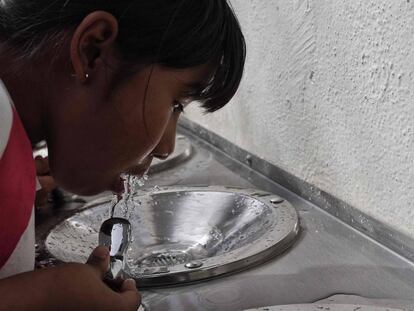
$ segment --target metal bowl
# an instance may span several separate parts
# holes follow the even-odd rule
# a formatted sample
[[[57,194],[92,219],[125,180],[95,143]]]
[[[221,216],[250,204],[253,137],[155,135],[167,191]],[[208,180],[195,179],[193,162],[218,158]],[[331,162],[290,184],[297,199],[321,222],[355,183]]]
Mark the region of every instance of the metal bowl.
[[[298,216],[295,209],[287,202],[272,194],[254,190],[248,190],[219,187],[189,187],[185,188],[167,188],[135,197],[130,207],[128,220],[132,223],[133,238],[127,257],[128,267],[126,273],[137,280],[139,287],[170,285],[196,281],[240,270],[264,262],[286,250],[294,242],[299,230]],[[68,218],[59,224],[48,234],[45,244],[47,251],[61,261],[72,262],[84,262],[90,252],[98,243],[98,231],[101,224],[109,216],[110,199],[106,198],[89,204],[81,211]],[[125,213],[120,209],[115,212],[115,216]]]

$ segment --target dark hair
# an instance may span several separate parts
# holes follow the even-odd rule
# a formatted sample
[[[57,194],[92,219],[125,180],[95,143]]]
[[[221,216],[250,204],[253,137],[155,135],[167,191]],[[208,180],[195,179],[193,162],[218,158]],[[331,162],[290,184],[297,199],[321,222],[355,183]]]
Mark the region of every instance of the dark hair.
[[[36,57],[45,45],[57,45],[67,30],[74,30],[86,15],[94,11],[101,10],[109,12],[117,18],[119,25],[119,33],[117,41],[123,60],[130,64],[138,63],[157,64],[172,68],[188,68],[212,62],[217,69],[208,84],[189,94],[191,98],[202,102],[202,106],[209,112],[215,111],[227,104],[237,91],[242,77],[246,54],[245,40],[233,10],[226,0],[0,0],[0,35],[5,39],[7,44],[18,50],[21,56],[27,58]]]

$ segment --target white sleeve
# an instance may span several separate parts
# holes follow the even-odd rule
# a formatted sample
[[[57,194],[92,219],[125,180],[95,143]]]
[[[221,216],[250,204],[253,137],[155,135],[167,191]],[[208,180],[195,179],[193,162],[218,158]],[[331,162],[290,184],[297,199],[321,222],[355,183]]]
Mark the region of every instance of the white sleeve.
[[[21,237],[12,254],[9,258],[5,264],[0,270],[0,280],[7,277],[26,272],[34,270],[35,260],[35,224],[34,210],[33,208],[31,217],[27,227],[25,231]]]
[[[0,79],[0,160],[2,156],[7,145],[11,129],[12,123],[12,108],[10,98],[8,93],[2,81]]]

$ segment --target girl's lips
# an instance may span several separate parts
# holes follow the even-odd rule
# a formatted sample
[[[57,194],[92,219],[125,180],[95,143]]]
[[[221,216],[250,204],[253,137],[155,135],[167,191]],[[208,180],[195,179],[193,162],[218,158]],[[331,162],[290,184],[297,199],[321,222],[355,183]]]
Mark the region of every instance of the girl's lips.
[[[133,175],[139,177],[141,177],[147,173],[151,164],[152,160],[152,157],[150,157],[141,162],[140,164],[125,171],[125,174],[129,175]],[[110,187],[109,191],[110,190],[115,193],[120,194],[124,192],[124,179],[120,176],[122,175],[118,175],[114,180],[114,181]]]

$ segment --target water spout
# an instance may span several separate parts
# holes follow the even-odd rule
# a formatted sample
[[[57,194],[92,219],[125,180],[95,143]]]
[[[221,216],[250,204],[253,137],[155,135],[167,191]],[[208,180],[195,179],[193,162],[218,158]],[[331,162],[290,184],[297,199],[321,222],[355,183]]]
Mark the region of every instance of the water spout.
[[[110,254],[110,265],[109,269],[107,273],[107,278],[112,279],[124,278],[125,265],[126,265],[125,257],[130,243],[132,234],[131,229],[132,231],[130,222],[126,219],[122,218],[110,218],[103,222],[100,229],[99,236],[99,244],[108,247]]]

